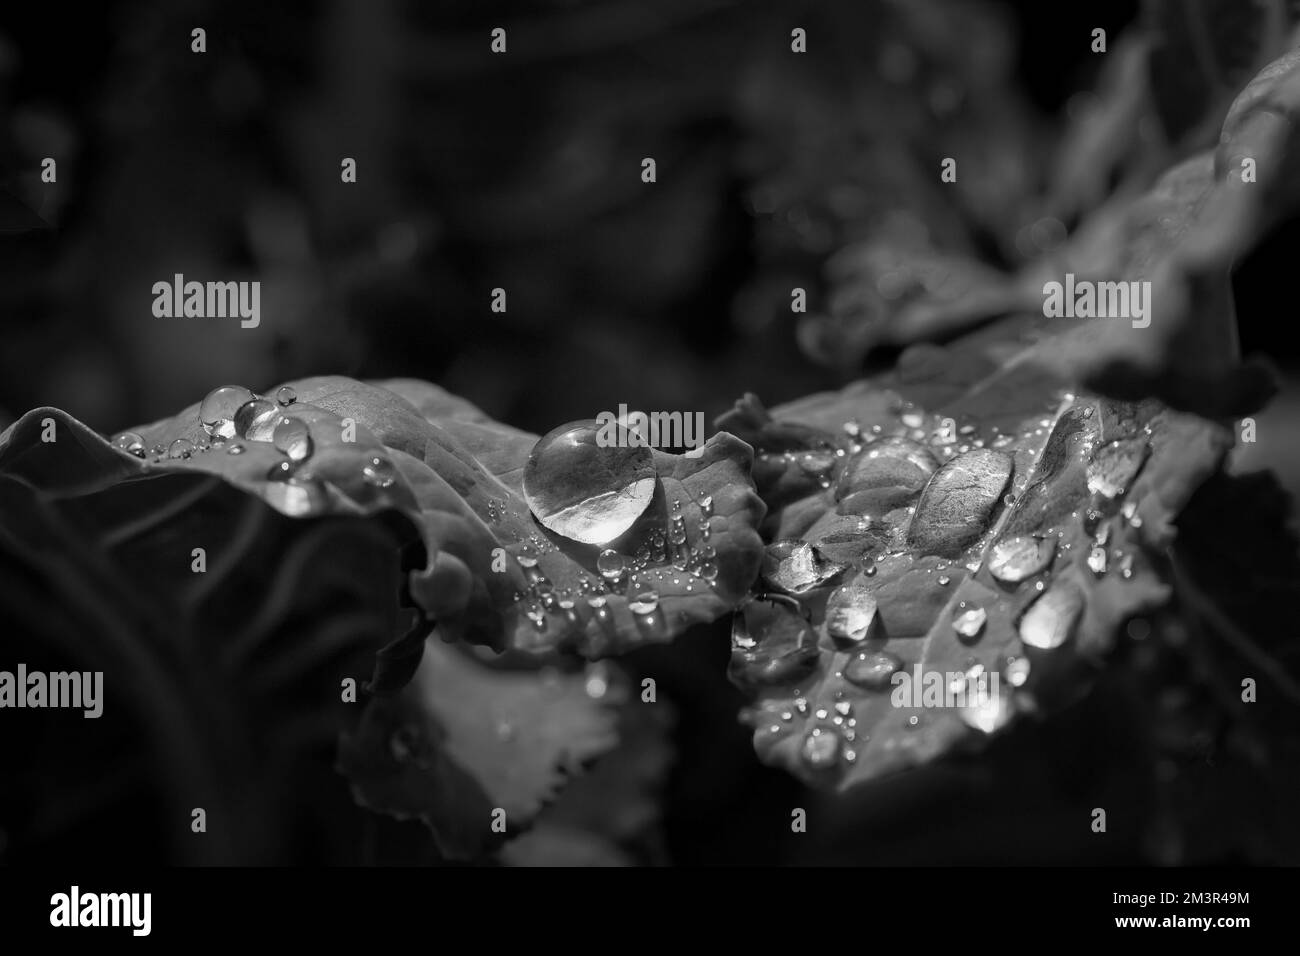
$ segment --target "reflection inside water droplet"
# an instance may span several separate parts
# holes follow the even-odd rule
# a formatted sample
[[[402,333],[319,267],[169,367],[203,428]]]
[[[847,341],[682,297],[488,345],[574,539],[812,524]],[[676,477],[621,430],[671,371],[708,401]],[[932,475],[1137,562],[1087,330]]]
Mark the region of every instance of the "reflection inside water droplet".
[[[247,402],[236,411],[234,419],[234,432],[248,441],[271,442],[275,428],[280,420],[279,408],[273,403],[259,397]]]
[[[184,438],[178,438],[171,443],[167,452],[167,457],[171,459],[189,459],[194,452],[194,446],[192,442]]]
[[[626,563],[623,555],[613,549],[604,549],[597,558],[597,571],[606,581],[615,582],[622,576],[625,570]]]

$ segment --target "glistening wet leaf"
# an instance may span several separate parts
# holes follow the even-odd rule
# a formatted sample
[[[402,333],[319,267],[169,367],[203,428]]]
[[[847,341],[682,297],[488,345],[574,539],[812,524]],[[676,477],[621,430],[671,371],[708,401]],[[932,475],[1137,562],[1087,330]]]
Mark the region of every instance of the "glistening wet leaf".
[[[842,790],[921,763],[1014,726],[1019,711],[1054,704],[1036,684],[1026,653],[1053,655],[1050,673],[1075,675],[1050,687],[1084,688],[1127,615],[1159,606],[1170,592],[1136,556],[1169,540],[1150,519],[1132,523],[1150,510],[1173,515],[1199,481],[1217,467],[1232,438],[1221,427],[1147,403],[1133,405],[1072,394],[1066,385],[1030,366],[1007,361],[995,336],[903,356],[895,373],[768,412],[749,396],[722,420],[757,447],[782,444],[782,459],[799,457],[797,441],[842,448],[844,464],[831,487],[792,480],[788,468],[758,473],[760,493],[771,496],[769,563],[764,586],[813,584],[813,555],[822,552],[849,566],[824,604],[801,593],[811,624],[792,610],[747,623],[744,635],[751,645],[734,650],[732,676],[756,697],[747,718],[760,759],[786,768],[811,784]],[[904,691],[930,674],[944,686],[969,684],[972,674],[1000,676],[989,696],[947,706]],[[1130,575],[1098,575],[1096,554],[1123,553]],[[803,575],[780,577],[780,559],[799,557]],[[907,424],[918,419],[964,424],[927,430]],[[861,499],[877,479],[890,493]],[[935,462],[918,496],[908,488]],[[848,500],[863,501],[865,514],[845,514]],[[1109,482],[1104,489],[1088,478],[1103,473]]]

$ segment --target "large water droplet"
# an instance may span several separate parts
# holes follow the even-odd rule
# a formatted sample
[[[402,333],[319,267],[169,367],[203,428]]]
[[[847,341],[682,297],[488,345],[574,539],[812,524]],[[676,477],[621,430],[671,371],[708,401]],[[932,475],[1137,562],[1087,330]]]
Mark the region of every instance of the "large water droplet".
[[[541,438],[534,447],[524,468],[523,493],[534,515],[547,528],[571,540],[589,544],[607,544],[627,532],[648,507],[653,498],[658,480],[650,448],[638,446],[622,447],[632,443],[631,433],[617,425],[601,427],[594,421],[581,421],[560,426]]]
[[[947,462],[933,475],[923,491],[908,529],[908,544],[923,553],[954,557],[981,535],[988,524],[991,513],[1004,491],[1012,473],[1013,459],[1005,453],[986,449],[974,449]]]
[[[762,572],[763,579],[772,589],[791,594],[803,594],[825,584],[846,569],[845,565],[823,559],[809,543],[791,539],[774,542],[765,549]]]
[[[283,418],[275,428],[273,434],[273,445],[295,462],[301,462],[313,453],[313,443],[307,423],[297,417]]]
[[[828,635],[842,646],[851,646],[872,637],[880,637],[884,635],[879,619],[876,599],[864,585],[854,582],[836,589],[828,598],[825,618]]]
[[[364,480],[375,487],[384,488],[392,486],[396,480],[396,469],[388,459],[380,456],[373,456],[365,464],[362,471]]]
[[[143,438],[138,433],[127,431],[116,435],[112,441],[113,446],[119,450],[138,458],[145,458],[145,451]]]
[[[896,656],[886,651],[868,651],[855,656],[843,668],[843,678],[857,686],[873,690],[880,690],[891,686],[892,675],[902,667],[902,661]]]
[[[1108,565],[1107,554],[1105,547],[1097,545],[1091,548],[1087,560],[1087,565],[1094,575],[1099,577],[1105,574]]]
[[[1083,596],[1076,586],[1067,581],[1062,581],[1042,594],[1025,612],[1020,621],[1019,632],[1021,639],[1026,645],[1041,649],[1051,649],[1059,647],[1066,643],[1074,633],[1083,609]]]
[[[994,578],[1005,583],[1017,584],[1038,573],[1049,566],[1055,554],[1058,539],[1054,537],[1038,538],[1027,534],[1001,539],[991,547],[988,563],[989,572]]]
[[[241,437],[247,440],[261,442],[271,442],[274,430],[281,417],[279,409],[274,403],[260,398],[255,398],[239,407],[235,414],[234,421],[235,432]]]
[[[236,435],[236,425],[234,421],[237,411],[244,405],[257,397],[249,389],[239,386],[222,386],[211,391],[200,404],[199,413],[200,422],[208,434],[228,439]]]
[[[274,464],[268,472],[267,476],[267,480],[281,482],[289,481],[293,478],[295,469],[292,463],[287,461],[279,461]]]
[[[294,404],[297,400],[297,392],[290,386],[287,385],[280,388],[276,394],[276,400],[280,406],[288,406]]]

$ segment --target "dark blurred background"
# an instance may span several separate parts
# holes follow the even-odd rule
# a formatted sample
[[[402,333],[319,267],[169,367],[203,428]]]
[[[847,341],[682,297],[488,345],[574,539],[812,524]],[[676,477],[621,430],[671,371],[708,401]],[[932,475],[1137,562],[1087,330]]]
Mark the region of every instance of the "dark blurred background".
[[[496,417],[535,431],[612,407],[721,410],[746,389],[774,404],[845,380],[800,356],[788,303],[792,285],[808,287],[816,308],[824,257],[894,207],[908,207],[949,245],[990,248],[938,194],[934,154],[960,136],[970,152],[985,134],[1005,133],[1005,176],[1040,180],[1068,98],[1094,81],[1098,66],[1085,38],[1099,24],[1117,36],[1136,14],[1135,6],[913,3],[536,0],[495,4],[453,3],[97,3],[69,30],[49,8],[7,11],[0,38],[0,185],[14,220],[26,208],[49,228],[4,237],[0,307],[4,330],[0,406],[12,416],[41,403],[59,406],[105,432],[169,414],[221,383],[261,387],[307,373],[426,377],[470,398]],[[178,271],[191,278],[261,278],[264,322],[254,331],[226,322],[154,320],[150,285]],[[509,54],[489,52],[489,30],[509,25]],[[39,183],[41,157],[58,157],[58,184]],[[807,29],[810,54],[791,55],[789,30]],[[343,156],[358,159],[358,183],[339,182]],[[657,158],[658,184],[640,182],[642,157]],[[207,29],[207,54],[190,53],[192,27]],[[508,290],[508,313],[489,311],[492,288]]]

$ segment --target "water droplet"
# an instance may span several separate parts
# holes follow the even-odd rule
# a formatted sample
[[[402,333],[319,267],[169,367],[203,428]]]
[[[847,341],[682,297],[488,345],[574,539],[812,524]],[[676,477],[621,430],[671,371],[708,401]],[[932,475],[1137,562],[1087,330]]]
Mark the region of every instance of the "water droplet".
[[[290,386],[286,385],[281,387],[276,394],[276,400],[280,406],[289,406],[297,401],[297,392]]]
[[[1083,597],[1077,587],[1068,581],[1062,581],[1036,599],[1020,618],[1019,635],[1026,645],[1040,649],[1052,649],[1062,646],[1071,638],[1081,616],[1083,605]]]
[[[924,553],[954,557],[983,533],[995,504],[1009,481],[1014,460],[1005,453],[984,449],[977,449],[951,459],[932,476],[921,495],[907,531],[908,544]]]
[[[888,652],[878,651],[861,653],[849,661],[843,670],[844,679],[856,685],[867,689],[880,690],[891,686],[891,677],[902,665],[902,661],[896,656]]]
[[[192,442],[184,438],[178,438],[171,443],[167,451],[167,457],[171,459],[189,459],[194,452],[194,446]]]
[[[145,458],[145,451],[143,439],[138,433],[127,431],[116,435],[112,441],[113,446],[119,450],[138,458]]]
[[[644,589],[633,595],[628,604],[629,609],[634,614],[643,616],[652,614],[659,607],[659,596],[656,590],[650,589]]]
[[[903,425],[910,429],[920,428],[924,421],[924,416],[918,412],[908,412],[900,415],[900,420]]]
[[[1005,583],[1017,584],[1040,572],[1049,566],[1055,554],[1058,539],[1054,537],[1037,538],[1028,534],[1001,539],[992,547],[988,561],[989,572],[994,578]]]
[[[852,712],[852,706],[850,702],[846,700],[840,700],[835,703],[834,708],[838,715],[845,717],[849,716]]]
[[[239,386],[223,386],[210,391],[200,404],[199,413],[200,423],[208,434],[228,439],[234,437],[236,433],[235,417],[238,410],[244,405],[257,397],[249,389]]]
[[[624,575],[626,563],[623,555],[613,549],[603,549],[597,559],[597,572],[608,582],[615,582]]]
[[[825,620],[828,635],[841,646],[857,644],[870,637],[882,637],[882,629],[879,619],[876,599],[867,588],[859,583],[852,583],[836,589],[827,600]]]
[[[301,462],[313,453],[313,443],[307,423],[297,417],[288,417],[282,419],[273,431],[273,445],[295,462]]]
[[[820,479],[824,479],[836,464],[836,457],[833,451],[829,450],[804,451],[795,456],[795,462],[805,473]]]
[[[814,670],[820,658],[816,632],[803,619],[785,608],[750,603],[733,616],[730,673],[737,682],[757,687],[785,684],[800,680]],[[802,716],[806,709],[806,701],[802,710],[797,699],[796,708]]]
[[[1005,679],[1014,687],[1022,687],[1026,682],[1030,672],[1030,661],[1025,656],[1008,661],[1004,669]]]
[[[839,734],[832,728],[814,727],[804,738],[801,749],[801,755],[805,765],[814,770],[824,770],[835,766],[839,761],[841,745]]]
[[[1006,726],[1014,715],[1014,711],[1008,696],[996,693],[980,694],[976,702],[960,709],[959,715],[963,723],[986,734],[992,734]]]
[[[613,443],[595,420],[565,424],[540,438],[530,453],[523,475],[523,493],[533,513],[545,527],[569,539],[589,544],[605,544],[626,533],[648,508],[659,481],[650,448],[626,441],[630,433],[615,424],[621,442]]]
[[[1087,560],[1087,565],[1094,575],[1099,577],[1106,573],[1107,567],[1107,553],[1105,548],[1101,546],[1093,546],[1090,551]]]
[[[981,607],[973,607],[962,612],[954,617],[951,623],[954,630],[960,639],[967,643],[973,642],[979,638],[985,626],[987,619],[987,612]]]
[[[245,449],[243,445],[239,443],[233,443],[226,450],[228,455],[239,455],[244,453]]]
[[[367,461],[362,470],[363,477],[366,482],[376,487],[387,488],[393,485],[396,480],[396,469],[388,459],[380,456],[373,456]]]
[[[951,578],[945,575],[941,575],[937,580],[937,583],[941,586],[947,586],[950,582]]]
[[[823,559],[810,544],[792,538],[773,543],[766,548],[763,559],[762,577],[765,583],[775,590],[790,594],[803,594],[827,583],[846,569],[845,565]]]
[[[1123,557],[1120,563],[1119,569],[1122,578],[1130,580],[1133,575],[1133,567],[1134,559],[1131,554]]]
[[[260,398],[254,398],[239,407],[234,416],[234,432],[247,441],[270,442],[281,417],[279,409],[274,403]]]
[[[684,544],[687,538],[684,518],[675,515],[671,520],[668,535],[668,540],[675,545]]]
[[[288,481],[293,478],[295,469],[292,463],[287,461],[279,461],[274,464],[268,472],[266,476],[268,481],[277,481],[281,482]]]
[[[711,517],[713,513],[713,499],[711,495],[704,495],[699,498],[697,503],[702,513],[705,518]]]

